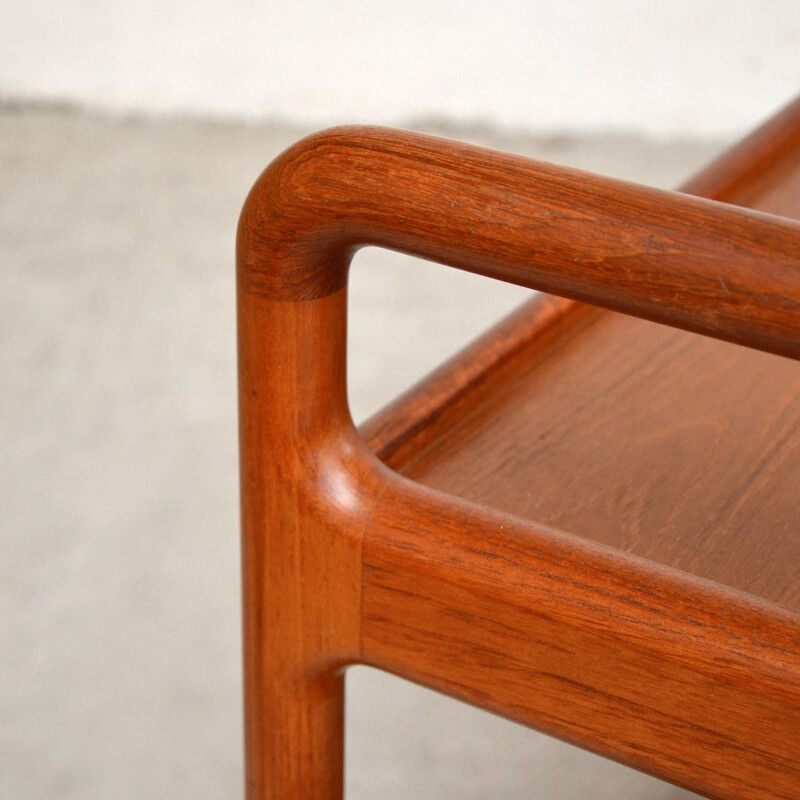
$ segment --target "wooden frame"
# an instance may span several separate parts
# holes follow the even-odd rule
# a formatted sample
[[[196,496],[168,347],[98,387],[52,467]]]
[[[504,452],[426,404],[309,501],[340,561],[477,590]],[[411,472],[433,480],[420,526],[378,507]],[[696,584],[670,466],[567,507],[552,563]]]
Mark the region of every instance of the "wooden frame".
[[[800,797],[800,617],[795,609],[559,530],[496,511],[408,479],[398,470],[430,424],[479,384],[487,385],[512,354],[569,315],[581,313],[577,300],[795,359],[800,358],[800,223],[706,199],[656,190],[412,133],[345,127],[309,137],[283,154],[258,179],[242,211],[238,241],[238,283],[244,598],[246,762],[248,798],[338,798],[342,791],[343,668],[356,662],[377,666],[718,799]],[[568,298],[540,297],[358,431],[350,420],[345,387],[346,285],[349,260],[363,244],[386,247]],[[800,104],[795,104],[683,189],[729,202],[788,159],[800,142]]]

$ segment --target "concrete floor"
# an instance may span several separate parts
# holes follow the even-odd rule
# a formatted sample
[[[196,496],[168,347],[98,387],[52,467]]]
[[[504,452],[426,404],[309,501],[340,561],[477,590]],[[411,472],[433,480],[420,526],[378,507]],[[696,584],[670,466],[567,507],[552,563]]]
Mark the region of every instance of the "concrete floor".
[[[238,210],[251,183],[269,159],[304,132],[287,128],[167,121],[122,121],[46,111],[9,111],[0,116],[0,282],[0,526],[0,798],[11,800],[106,800],[110,797],[208,800],[241,795],[240,670],[234,336],[233,241]],[[348,798],[556,798],[678,800],[688,793],[378,672],[356,667],[348,678]],[[360,420],[526,296],[524,291],[373,249],[359,255],[352,283],[350,383],[354,416]],[[632,138],[550,139],[499,137],[481,130],[451,130],[447,135],[669,187],[719,149],[719,143],[651,143]]]

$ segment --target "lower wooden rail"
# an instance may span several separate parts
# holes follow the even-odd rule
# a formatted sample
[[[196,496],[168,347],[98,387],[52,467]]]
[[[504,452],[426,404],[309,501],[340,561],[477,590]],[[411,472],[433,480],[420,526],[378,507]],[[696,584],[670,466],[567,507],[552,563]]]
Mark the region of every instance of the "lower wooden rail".
[[[800,789],[800,626],[798,615],[557,531],[535,528],[402,481],[388,489],[374,513],[364,548],[362,659],[372,664],[714,798],[796,798]]]

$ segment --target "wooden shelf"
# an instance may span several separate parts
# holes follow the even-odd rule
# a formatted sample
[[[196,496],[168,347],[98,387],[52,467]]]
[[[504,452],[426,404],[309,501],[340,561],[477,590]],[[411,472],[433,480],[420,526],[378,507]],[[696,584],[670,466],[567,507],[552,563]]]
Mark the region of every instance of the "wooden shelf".
[[[572,311],[493,374],[488,382],[439,417],[419,452],[406,452],[408,463],[395,465],[406,477],[484,506],[567,531],[800,610],[800,366],[798,362],[605,311],[583,307]]]

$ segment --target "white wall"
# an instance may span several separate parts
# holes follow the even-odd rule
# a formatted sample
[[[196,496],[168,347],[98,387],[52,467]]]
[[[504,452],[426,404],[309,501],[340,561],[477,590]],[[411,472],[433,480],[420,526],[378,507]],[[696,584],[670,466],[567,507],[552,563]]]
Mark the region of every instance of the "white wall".
[[[800,0],[563,0],[401,0],[58,0],[4,0],[0,5],[0,95],[8,100],[55,100],[123,112],[188,113],[284,119],[319,125],[349,120],[401,124],[428,117],[544,131],[616,129],[672,135],[729,135],[747,127],[800,90]]]

